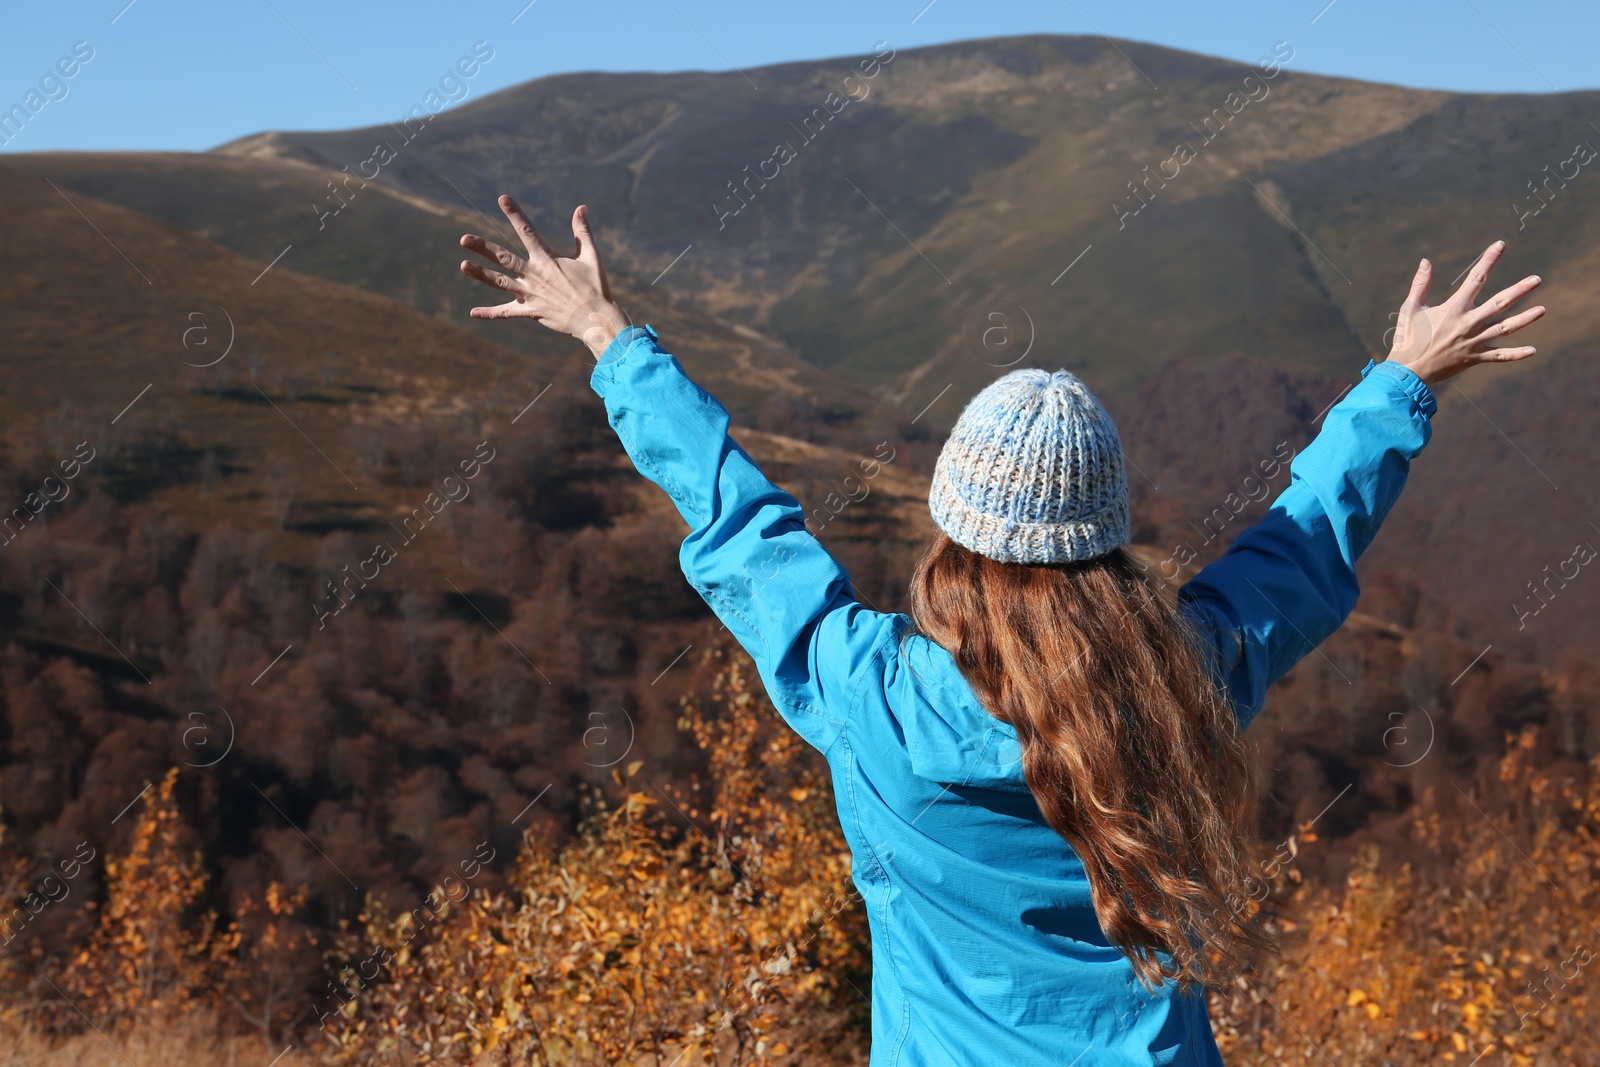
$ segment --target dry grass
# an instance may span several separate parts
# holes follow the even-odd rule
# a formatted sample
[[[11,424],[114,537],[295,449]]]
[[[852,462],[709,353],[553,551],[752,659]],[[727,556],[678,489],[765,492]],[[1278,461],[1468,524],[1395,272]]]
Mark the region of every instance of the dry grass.
[[[0,1067],[202,1067],[307,1067],[322,1060],[301,1048],[269,1049],[259,1038],[221,1035],[214,1020],[187,1018],[130,1032],[101,1034],[91,1031],[62,1040],[42,1033],[30,1027],[7,1033],[0,1043]]]

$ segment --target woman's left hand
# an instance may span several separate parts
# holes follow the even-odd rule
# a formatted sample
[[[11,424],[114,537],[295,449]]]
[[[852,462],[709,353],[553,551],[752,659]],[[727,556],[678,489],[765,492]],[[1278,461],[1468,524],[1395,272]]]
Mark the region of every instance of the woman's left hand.
[[[512,197],[502,195],[497,202],[523,242],[527,259],[471,233],[460,237],[461,246],[495,263],[504,273],[490,270],[468,259],[459,264],[462,273],[512,296],[508,302],[493,306],[471,308],[470,316],[483,319],[531,317],[547,327],[582,340],[597,360],[617,334],[630,323],[614,300],[588,224],[586,207],[578,206],[571,221],[576,247],[572,257],[558,257],[545,243]]]

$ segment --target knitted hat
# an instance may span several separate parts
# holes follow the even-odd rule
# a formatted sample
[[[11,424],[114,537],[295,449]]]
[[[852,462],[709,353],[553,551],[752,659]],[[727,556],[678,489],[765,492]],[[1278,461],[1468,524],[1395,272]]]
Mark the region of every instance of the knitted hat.
[[[1111,417],[1079,378],[1064,370],[1018,369],[993,382],[968,403],[938,458],[930,492],[930,510],[937,525],[958,544],[992,559],[1009,563],[1060,563],[1091,559],[1125,545],[1129,538],[1129,503],[1120,439]]]

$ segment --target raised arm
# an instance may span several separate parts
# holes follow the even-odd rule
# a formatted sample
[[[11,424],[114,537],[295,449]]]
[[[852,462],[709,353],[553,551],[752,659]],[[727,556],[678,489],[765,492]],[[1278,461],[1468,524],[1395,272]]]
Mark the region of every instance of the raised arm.
[[[848,714],[851,697],[879,644],[891,636],[890,617],[866,609],[853,598],[848,574],[806,529],[804,512],[795,498],[766,479],[748,454],[728,435],[729,415],[720,403],[692,381],[650,328],[630,326],[612,300],[581,206],[574,215],[575,257],[555,258],[511,199],[503,196],[500,204],[528,247],[526,260],[471,234],[460,243],[497,263],[508,274],[499,274],[466,260],[462,271],[514,297],[495,308],[473,308],[474,317],[531,317],[583,340],[597,358],[590,385],[603,398],[609,421],[638,470],[665,491],[690,529],[679,554],[685,576],[751,655],[778,711],[803,738],[824,752],[834,743]]]
[[[1215,649],[1219,671],[1245,726],[1257,717],[1269,686],[1342,625],[1360,595],[1355,565],[1403,489],[1411,461],[1428,442],[1436,402],[1430,387],[1478,363],[1516,361],[1535,354],[1533,347],[1493,348],[1489,345],[1542,317],[1542,305],[1499,321],[1492,320],[1540,284],[1536,275],[1524,279],[1475,309],[1472,304],[1505,246],[1498,241],[1483,254],[1460,289],[1440,306],[1425,306],[1432,267],[1423,259],[1399,314],[1393,346],[1385,362],[1368,362],[1360,383],[1328,411],[1319,435],[1291,462],[1291,480],[1262,521],[1241,533],[1223,557],[1204,569],[1179,590],[1180,604]]]

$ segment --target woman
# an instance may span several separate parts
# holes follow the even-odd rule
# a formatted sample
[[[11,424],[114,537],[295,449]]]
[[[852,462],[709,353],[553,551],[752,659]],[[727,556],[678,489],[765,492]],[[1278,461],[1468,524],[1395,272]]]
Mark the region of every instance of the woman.
[[[799,502],[767,480],[728,433],[728,412],[686,376],[649,327],[632,327],[612,299],[583,207],[573,213],[574,255],[556,257],[509,196],[499,202],[525,244],[526,258],[471,234],[460,242],[501,269],[463,261],[461,271],[510,295],[506,303],[471,310],[475,318],[528,317],[584,340],[597,360],[590,379],[636,468],[666,491],[691,529],[680,551],[684,574],[753,657],[776,709],[827,761],[873,938],[872,1064],[1220,1064],[1200,987],[1235,979],[1265,942],[1248,895],[1253,808],[1242,735],[1274,681],[1342,624],[1359,594],[1354,563],[1377,531],[1431,432],[1432,386],[1479,362],[1523,360],[1535,349],[1489,347],[1542,316],[1543,306],[1494,321],[1541,282],[1533,276],[1472,307],[1504,245],[1492,244],[1453,297],[1427,308],[1432,265],[1423,259],[1399,315],[1395,344],[1327,414],[1320,435],[1293,460],[1290,481],[1266,517],[1170,598],[1128,551],[1128,494],[1116,427],[1082,382],[1066,371],[1016,370],[984,389],[963,411],[937,462],[929,504],[942,533],[911,579],[912,616],[873,612],[854,600],[847,574],[808,532]]]

